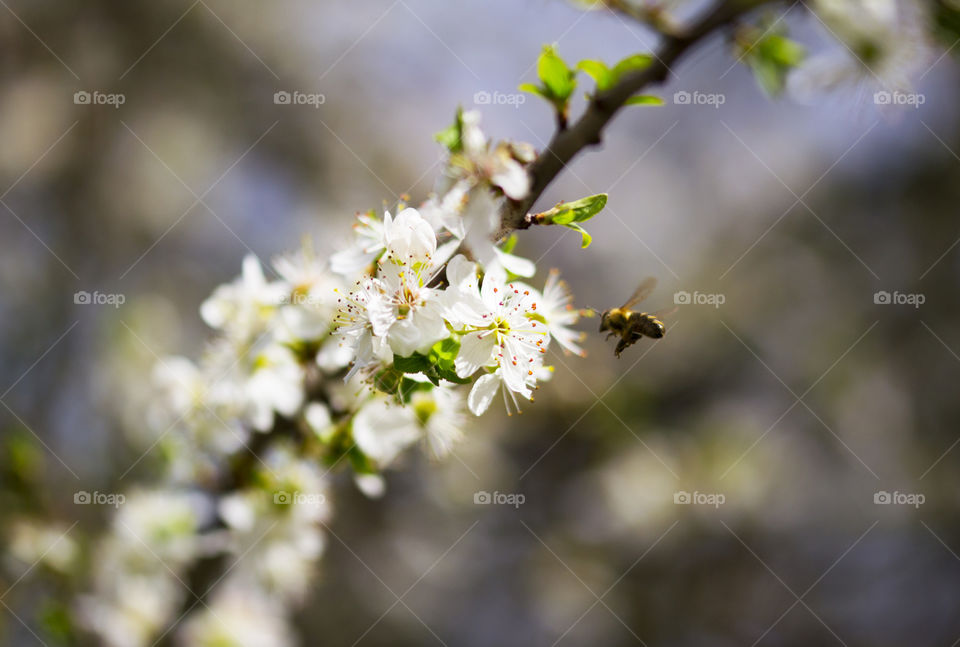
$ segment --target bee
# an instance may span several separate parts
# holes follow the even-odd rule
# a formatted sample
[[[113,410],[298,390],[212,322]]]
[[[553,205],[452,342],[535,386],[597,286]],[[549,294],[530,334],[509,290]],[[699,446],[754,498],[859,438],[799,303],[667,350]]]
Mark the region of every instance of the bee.
[[[601,315],[601,322],[599,332],[609,332],[608,339],[612,336],[620,336],[615,349],[615,354],[618,358],[624,350],[644,337],[656,339],[662,338],[665,333],[665,326],[656,315],[630,310],[633,306],[646,298],[652,292],[656,285],[656,280],[653,276],[644,279],[629,300],[619,307],[606,310]]]

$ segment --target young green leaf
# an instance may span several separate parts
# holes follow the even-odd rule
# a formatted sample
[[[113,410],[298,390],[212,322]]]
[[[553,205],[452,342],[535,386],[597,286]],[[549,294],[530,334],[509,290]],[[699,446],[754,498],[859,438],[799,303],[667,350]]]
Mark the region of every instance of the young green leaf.
[[[610,88],[614,84],[615,78],[613,73],[610,69],[604,62],[596,60],[582,60],[577,65],[577,69],[584,72],[594,80],[598,93]]]
[[[588,248],[592,241],[592,238],[581,226],[576,223],[571,223],[564,226],[577,231],[582,235],[581,244],[582,249]]]
[[[523,83],[518,86],[519,91],[525,92],[539,96],[552,102],[552,98],[547,94],[546,94],[544,89],[534,84],[530,83]]]
[[[601,211],[607,203],[608,194],[597,194],[592,196],[588,196],[571,202],[560,203],[548,210],[536,215],[534,219],[535,224],[551,225],[567,225],[571,223],[587,221]]]
[[[610,89],[625,75],[635,71],[644,69],[652,63],[653,57],[647,54],[636,54],[623,59],[611,68],[601,61],[595,60],[581,60],[576,67],[587,74],[595,81],[597,94]]]
[[[512,233],[501,246],[502,251],[508,254],[512,253],[518,241],[518,237],[516,233]]]
[[[537,69],[538,75],[544,87],[555,101],[565,103],[571,96],[575,88],[575,74],[558,54],[554,46],[545,46],[538,60]]]
[[[634,95],[625,101],[625,105],[664,105],[664,101],[662,98],[652,95]]]
[[[463,124],[462,117],[462,108],[458,107],[454,123],[434,135],[435,140],[447,148],[450,153],[459,153],[462,149],[462,128]]]
[[[799,44],[787,37],[782,30],[763,29],[763,24],[755,27],[744,27],[737,38],[742,54],[742,58],[751,69],[758,84],[765,93],[772,97],[780,95],[786,87],[786,79],[790,71],[801,63],[805,56],[805,49]]]
[[[614,82],[619,81],[625,74],[644,69],[650,66],[654,60],[653,56],[646,54],[635,54],[622,60],[615,65],[612,71],[614,78]]]

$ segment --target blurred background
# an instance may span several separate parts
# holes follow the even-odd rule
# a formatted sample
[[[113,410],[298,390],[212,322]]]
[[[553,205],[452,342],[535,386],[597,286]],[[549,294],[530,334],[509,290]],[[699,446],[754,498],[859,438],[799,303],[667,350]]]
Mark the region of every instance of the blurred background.
[[[659,287],[645,307],[668,308],[680,301],[663,341],[637,344],[617,360],[588,319],[587,359],[555,355],[556,374],[519,419],[495,411],[480,420],[453,458],[438,464],[412,452],[389,476],[386,497],[368,501],[343,473],[337,477],[333,531],[308,603],[298,616],[304,644],[358,645],[794,645],[953,645],[960,637],[959,437],[960,309],[958,69],[950,56],[935,62],[917,83],[926,103],[894,112],[877,110],[868,87],[822,98],[813,106],[767,99],[718,36],[677,66],[662,93],[668,105],[624,111],[607,132],[603,147],[580,156],[540,203],[609,191],[609,208],[590,224],[595,244],[581,252],[577,234],[545,228],[523,233],[518,252],[564,272],[581,306],[618,306],[645,275],[658,276]],[[354,212],[391,204],[404,192],[417,204],[432,189],[443,155],[431,136],[451,121],[456,105],[481,109],[488,134],[544,145],[553,128],[549,110],[531,97],[514,99],[518,82],[529,81],[542,43],[557,42],[565,58],[616,60],[654,45],[652,34],[611,14],[585,13],[557,0],[434,2],[424,0],[117,3],[8,0],[0,10],[0,428],[2,443],[0,645],[67,644],[70,597],[53,559],[34,567],[38,552],[63,533],[77,551],[103,531],[111,510],[72,503],[77,490],[122,491],[151,478],[153,437],[143,413],[151,398],[149,374],[159,355],[198,356],[208,335],[196,312],[204,296],[237,272],[250,251],[265,261],[311,236],[319,249],[332,250],[346,239]],[[828,41],[797,5],[786,22],[815,51]],[[674,92],[722,94],[722,106],[677,104]],[[477,492],[522,495],[522,505],[475,505]],[[310,103],[274,103],[277,91],[322,97]]]

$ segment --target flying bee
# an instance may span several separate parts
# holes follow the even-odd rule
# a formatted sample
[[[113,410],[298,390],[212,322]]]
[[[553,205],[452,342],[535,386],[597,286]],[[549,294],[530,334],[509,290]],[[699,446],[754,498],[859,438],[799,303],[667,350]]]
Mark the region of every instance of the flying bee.
[[[662,338],[665,333],[665,326],[656,315],[631,310],[631,308],[644,299],[652,292],[656,285],[656,280],[653,276],[644,279],[629,300],[619,307],[604,311],[601,315],[601,322],[599,332],[608,332],[608,339],[612,336],[620,336],[615,349],[615,354],[618,358],[624,350],[644,337],[656,339]]]

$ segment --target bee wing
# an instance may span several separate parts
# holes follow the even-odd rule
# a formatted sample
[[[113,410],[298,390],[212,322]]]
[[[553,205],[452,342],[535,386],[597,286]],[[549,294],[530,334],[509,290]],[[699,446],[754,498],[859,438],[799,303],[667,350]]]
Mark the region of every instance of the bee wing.
[[[621,309],[628,309],[643,300],[651,294],[657,283],[656,277],[648,277],[643,280],[629,300],[621,306]]]
[[[679,306],[675,306],[665,309],[659,310],[651,314],[655,317],[661,320],[675,313],[679,308]]]

